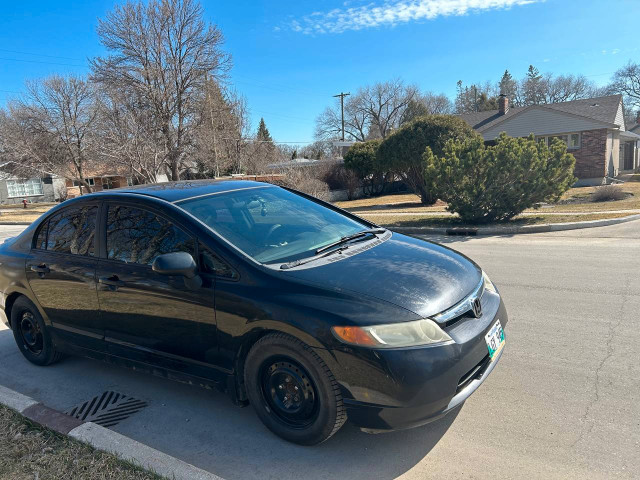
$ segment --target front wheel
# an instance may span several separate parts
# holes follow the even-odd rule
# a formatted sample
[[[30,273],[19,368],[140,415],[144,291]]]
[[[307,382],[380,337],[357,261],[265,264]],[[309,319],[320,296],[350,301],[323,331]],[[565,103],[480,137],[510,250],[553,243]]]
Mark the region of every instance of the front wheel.
[[[338,384],[330,370],[318,355],[307,345],[291,336],[279,332],[262,337],[250,350],[245,363],[245,384],[250,402],[265,425],[273,432],[286,440],[303,445],[314,445],[325,441],[338,431],[347,419]]]

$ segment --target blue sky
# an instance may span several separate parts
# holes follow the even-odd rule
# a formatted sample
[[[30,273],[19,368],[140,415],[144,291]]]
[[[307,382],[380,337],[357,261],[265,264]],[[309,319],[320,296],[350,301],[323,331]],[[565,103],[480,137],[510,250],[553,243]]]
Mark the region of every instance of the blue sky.
[[[275,140],[301,143],[313,140],[314,119],[339,91],[355,92],[359,86],[398,77],[425,90],[454,95],[456,81],[460,79],[467,83],[498,79],[507,67],[518,78],[533,64],[543,72],[583,74],[598,84],[606,84],[611,74],[629,60],[640,61],[640,46],[638,42],[639,0],[401,0],[303,1],[249,0],[221,1],[203,0],[206,18],[218,25],[226,36],[226,48],[233,56],[232,84],[247,97],[254,127],[263,116]],[[95,32],[96,21],[113,7],[114,1],[71,2],[34,0],[12,1],[0,0],[0,106],[24,89],[24,81],[57,73],[87,73],[87,58],[103,53]]]

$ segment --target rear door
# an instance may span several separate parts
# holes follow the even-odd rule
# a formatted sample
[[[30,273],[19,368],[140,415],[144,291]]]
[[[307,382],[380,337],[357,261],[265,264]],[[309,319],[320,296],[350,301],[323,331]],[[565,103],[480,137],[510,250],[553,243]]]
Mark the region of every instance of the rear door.
[[[184,229],[178,226],[156,210],[127,204],[107,203],[103,258],[99,260],[96,275],[98,279],[98,294],[106,342],[111,353],[198,375],[207,375],[207,366],[216,356],[214,293],[214,281],[212,276],[203,276],[202,288],[194,288],[186,285],[183,277],[160,275],[153,271],[151,266],[155,258],[161,254],[183,251],[188,252],[197,260],[196,240]],[[208,326],[209,335],[201,335],[203,323]]]
[[[100,322],[95,273],[97,260],[96,255],[96,223],[99,205],[97,204],[84,204],[62,209],[44,221],[37,232],[32,249],[26,263],[26,275],[33,293],[50,320],[55,334],[64,340],[69,340],[82,346],[98,349],[102,347],[103,334]]]

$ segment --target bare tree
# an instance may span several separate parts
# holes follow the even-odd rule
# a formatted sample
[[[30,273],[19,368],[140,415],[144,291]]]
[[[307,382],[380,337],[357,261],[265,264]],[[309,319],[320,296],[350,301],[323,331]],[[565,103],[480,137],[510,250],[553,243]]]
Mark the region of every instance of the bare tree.
[[[555,77],[551,74],[546,74],[543,78],[542,84],[543,86],[543,103],[556,103],[592,97],[597,90],[595,84],[591,82],[583,75],[562,75]]]
[[[345,132],[345,140],[361,141],[365,141],[370,121],[370,115],[366,110],[362,109],[358,102],[348,96],[344,106]],[[327,107],[316,119],[315,137],[318,139],[328,140],[341,138],[342,126],[340,105],[339,100],[335,100],[333,106]]]
[[[640,110],[640,64],[630,62],[615,72],[612,79],[611,83],[607,89],[611,93],[618,93],[624,95],[624,104],[628,111],[636,110]]]
[[[174,180],[178,180],[185,161],[185,155],[195,127],[201,93],[208,76],[217,79],[222,78],[230,67],[230,56],[222,51],[223,37],[221,31],[215,26],[205,22],[201,5],[194,0],[152,0],[147,3],[140,1],[117,6],[107,15],[105,20],[99,20],[97,31],[102,44],[111,54],[105,58],[99,57],[92,61],[92,78],[106,89],[128,92],[148,107],[148,113],[154,117],[154,126],[159,130],[163,142],[164,162]]]
[[[419,95],[418,100],[423,104],[424,104],[429,114],[449,114],[453,113],[454,108],[452,103],[450,99],[444,94],[435,94],[431,92],[428,92],[422,95]]]
[[[375,130],[375,138],[385,138],[391,131],[399,126],[403,111],[411,100],[417,95],[418,91],[415,86],[405,86],[401,80],[397,79],[388,82],[378,83],[361,89],[355,97],[355,101],[360,105],[360,109],[368,113],[370,121],[371,130]]]
[[[43,80],[28,82],[26,94],[19,100],[10,102],[8,114],[4,116],[2,151],[4,160],[12,163],[17,169],[25,174],[50,174],[76,181],[88,191],[92,190],[85,178],[85,174],[95,159],[94,149],[95,141],[94,130],[98,111],[95,92],[92,86],[83,78],[75,76],[63,77],[55,75]]]
[[[223,174],[242,172],[242,159],[244,138],[248,136],[250,125],[246,99],[235,91],[222,88],[220,84],[211,79],[207,82],[201,103],[202,107],[199,113],[200,116],[194,138],[196,146],[194,155],[200,167],[211,176],[219,176]]]
[[[401,80],[396,79],[388,82],[379,83],[361,88],[353,95],[347,98],[344,105],[345,139],[357,141],[364,141],[370,138],[383,138],[400,125],[402,114],[411,100],[418,94],[416,86],[406,86]],[[333,106],[327,108],[317,117],[315,135],[317,139],[335,139],[340,137],[342,128],[342,121],[339,101],[336,101]]]
[[[137,92],[110,90],[102,93],[100,97],[100,119],[97,130],[101,140],[96,148],[98,156],[101,162],[125,168],[140,183],[156,183],[165,166],[164,161],[167,152],[161,136],[161,132],[154,120],[154,117],[148,114],[149,109],[140,98],[136,97]]]

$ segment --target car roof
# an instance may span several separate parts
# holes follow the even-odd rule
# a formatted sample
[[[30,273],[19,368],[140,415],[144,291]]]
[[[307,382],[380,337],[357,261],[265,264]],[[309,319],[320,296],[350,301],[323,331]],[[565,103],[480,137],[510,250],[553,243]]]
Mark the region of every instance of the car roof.
[[[89,196],[113,193],[128,193],[149,196],[162,199],[171,202],[176,202],[187,199],[200,196],[250,188],[274,186],[268,183],[244,180],[209,179],[207,180],[192,180],[176,181],[153,184],[149,184],[106,190],[89,195]]]

